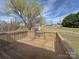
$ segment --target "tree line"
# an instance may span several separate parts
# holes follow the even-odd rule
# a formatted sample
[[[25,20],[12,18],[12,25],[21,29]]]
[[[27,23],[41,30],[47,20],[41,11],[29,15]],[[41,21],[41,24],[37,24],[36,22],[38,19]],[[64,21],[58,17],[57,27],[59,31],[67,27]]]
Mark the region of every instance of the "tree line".
[[[78,13],[74,13],[67,16],[63,19],[62,24],[64,27],[70,27],[75,28],[79,28],[79,11]]]
[[[15,19],[16,20],[12,19],[11,18],[10,22],[2,21],[0,19],[0,32],[5,32],[10,31],[14,31],[20,28],[21,27],[19,22]]]

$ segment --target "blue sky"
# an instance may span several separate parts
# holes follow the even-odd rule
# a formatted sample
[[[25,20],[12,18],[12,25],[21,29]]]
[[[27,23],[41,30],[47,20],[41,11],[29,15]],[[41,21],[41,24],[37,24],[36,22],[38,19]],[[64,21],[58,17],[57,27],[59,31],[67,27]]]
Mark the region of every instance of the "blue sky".
[[[43,10],[42,14],[46,19],[48,23],[56,23],[60,21],[66,16],[71,13],[75,13],[79,11],[79,0],[40,0]],[[0,0],[0,20],[6,20],[6,21],[11,20],[9,19],[13,17],[9,17],[3,14],[4,10],[5,11],[4,7],[5,3],[5,0]]]

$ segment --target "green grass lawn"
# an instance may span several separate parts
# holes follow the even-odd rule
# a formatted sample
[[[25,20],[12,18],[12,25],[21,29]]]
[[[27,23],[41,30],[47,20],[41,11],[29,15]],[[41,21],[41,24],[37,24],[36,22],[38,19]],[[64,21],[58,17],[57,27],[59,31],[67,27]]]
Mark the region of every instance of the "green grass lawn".
[[[67,40],[67,43],[75,50],[73,51],[77,51],[75,52],[79,54],[79,35],[77,34],[73,34],[66,32],[60,32],[60,33],[65,40],[66,42]]]
[[[73,28],[63,27],[59,30],[69,31],[74,32],[78,32],[79,34],[79,28]]]
[[[47,27],[42,27],[42,30],[47,31],[59,31],[57,30],[61,31],[64,31],[75,32],[79,33],[79,28],[71,28],[58,26],[45,26]]]
[[[75,51],[77,51],[75,52],[79,54],[79,34],[75,34],[78,33],[79,33],[79,28],[74,28],[62,27],[59,31],[59,32],[62,36],[67,42],[74,50]],[[75,32],[77,33],[72,33]],[[64,31],[63,32],[63,30],[64,30]],[[68,31],[69,31],[69,32],[68,33]]]

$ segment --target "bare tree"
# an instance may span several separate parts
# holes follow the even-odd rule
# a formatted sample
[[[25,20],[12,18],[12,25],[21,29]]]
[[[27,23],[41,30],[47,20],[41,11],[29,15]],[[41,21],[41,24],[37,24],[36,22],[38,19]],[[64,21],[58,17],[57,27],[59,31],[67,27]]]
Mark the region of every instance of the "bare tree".
[[[8,11],[9,9],[8,14],[14,14],[20,17],[28,28],[30,31],[31,29],[34,25],[35,18],[40,15],[41,11],[41,8],[39,3],[37,2],[39,1],[34,0],[34,2],[33,3],[25,0],[8,0],[8,4],[7,5],[6,4]]]

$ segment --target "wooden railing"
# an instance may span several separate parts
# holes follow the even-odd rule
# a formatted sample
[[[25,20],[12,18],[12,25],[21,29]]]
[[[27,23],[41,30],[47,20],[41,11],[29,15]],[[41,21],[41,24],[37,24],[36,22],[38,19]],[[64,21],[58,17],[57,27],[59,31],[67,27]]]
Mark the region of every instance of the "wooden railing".
[[[40,39],[49,40],[50,39],[51,41],[52,38],[55,39],[55,32],[40,32],[40,37],[36,37],[34,31],[13,31],[9,32],[0,32],[0,46],[1,48],[7,46],[13,42],[14,44],[16,40],[20,40],[24,39],[28,40],[27,39],[33,40],[34,39]],[[52,35],[52,36],[51,37],[51,35]],[[54,37],[53,38],[53,36],[54,36]]]
[[[59,33],[56,33],[56,37],[59,42],[60,42],[63,47],[63,48],[67,55],[68,55],[73,59],[79,59],[79,55],[73,50],[74,49],[69,46],[69,45]]]

